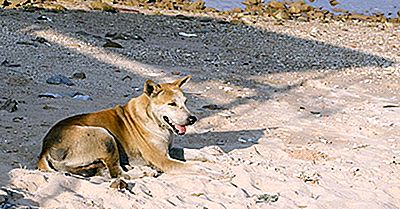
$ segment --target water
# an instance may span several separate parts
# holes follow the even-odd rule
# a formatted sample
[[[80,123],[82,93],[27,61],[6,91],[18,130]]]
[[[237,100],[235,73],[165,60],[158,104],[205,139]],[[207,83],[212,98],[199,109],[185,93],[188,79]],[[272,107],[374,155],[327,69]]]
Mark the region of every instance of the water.
[[[400,9],[400,0],[336,0],[340,3],[334,8],[343,9],[352,12],[364,14],[371,15],[375,13],[382,13],[386,15],[384,16],[391,17],[397,17],[397,13]],[[207,6],[215,8],[221,10],[226,10],[231,9],[235,7],[244,8],[244,6],[241,2],[245,0],[205,0]],[[310,5],[317,8],[321,7],[330,11],[333,12],[332,7],[327,0],[316,0],[313,2],[309,2],[309,0],[305,1]],[[263,2],[267,2],[266,0]]]

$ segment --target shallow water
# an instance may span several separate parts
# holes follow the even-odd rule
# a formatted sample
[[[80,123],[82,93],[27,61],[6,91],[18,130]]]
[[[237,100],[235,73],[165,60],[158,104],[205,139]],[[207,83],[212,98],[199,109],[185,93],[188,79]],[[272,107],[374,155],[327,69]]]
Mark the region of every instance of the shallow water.
[[[400,9],[400,0],[336,0],[340,3],[334,8],[343,9],[352,12],[360,13],[365,14],[383,13],[388,17],[397,17],[397,13]],[[225,10],[237,7],[244,8],[244,6],[241,2],[245,0],[205,0],[207,6],[216,8],[220,10]],[[332,12],[333,7],[330,5],[328,0],[316,0],[313,2],[309,2],[309,0],[306,0],[307,3],[317,8],[321,7],[328,10]]]

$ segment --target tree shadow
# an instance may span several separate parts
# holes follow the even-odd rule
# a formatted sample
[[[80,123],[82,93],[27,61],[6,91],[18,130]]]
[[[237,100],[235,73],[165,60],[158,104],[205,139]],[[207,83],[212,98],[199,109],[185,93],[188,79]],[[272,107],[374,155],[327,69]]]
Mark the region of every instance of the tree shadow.
[[[381,57],[355,50],[332,45],[319,41],[301,38],[246,25],[234,24],[214,18],[139,14],[133,13],[113,13],[70,11],[62,13],[53,13],[49,11],[30,12],[1,10],[0,16],[13,16],[14,22],[2,22],[5,30],[19,35],[6,40],[13,42],[9,45],[24,45],[9,54],[4,51],[0,53],[1,59],[8,59],[20,63],[19,67],[0,66],[2,71],[16,73],[26,77],[33,76],[39,79],[37,88],[33,88],[34,94],[25,96],[35,101],[40,91],[85,91],[95,98],[101,98],[96,101],[84,103],[68,103],[69,106],[76,106],[79,112],[93,111],[113,105],[126,102],[129,98],[140,94],[142,83],[149,78],[159,81],[192,73],[194,85],[201,86],[206,82],[231,85],[242,89],[247,88],[256,93],[252,96],[236,98],[223,105],[224,109],[231,109],[253,101],[264,102],[272,95],[281,94],[303,84],[299,82],[278,87],[256,79],[279,73],[315,71],[329,73],[350,68],[371,67],[390,67],[394,61]],[[264,134],[262,129],[254,130],[235,130],[188,135],[186,140],[178,142],[186,147],[199,148],[211,145],[221,146],[226,152],[251,146]],[[88,78],[71,87],[59,86],[50,86],[44,82],[46,77],[53,74],[64,74],[71,75],[78,70],[87,74]],[[215,98],[203,97],[190,93],[197,107],[214,102]],[[119,43],[123,48],[105,48],[104,44],[110,41]],[[40,110],[32,119],[39,121],[46,115],[48,110]],[[40,150],[40,143],[29,146],[37,151],[28,153],[33,159]],[[224,110],[218,109],[211,111],[203,111],[202,117],[214,115]],[[15,95],[14,90],[26,89],[26,86],[8,86],[11,90],[8,95]],[[47,102],[62,105],[64,100],[54,101],[48,98]],[[195,38],[182,36],[180,32],[195,34]],[[32,140],[40,142],[42,135],[37,135]],[[31,127],[43,130],[43,136],[48,127]],[[240,142],[239,138],[256,140],[247,142]],[[11,56],[20,53],[29,58]],[[41,69],[43,73],[35,74],[34,69]],[[57,120],[63,118],[60,113],[53,113],[58,115]],[[28,110],[21,110],[20,114],[25,114]],[[99,76],[100,80],[89,78]],[[4,137],[12,137],[6,133]]]

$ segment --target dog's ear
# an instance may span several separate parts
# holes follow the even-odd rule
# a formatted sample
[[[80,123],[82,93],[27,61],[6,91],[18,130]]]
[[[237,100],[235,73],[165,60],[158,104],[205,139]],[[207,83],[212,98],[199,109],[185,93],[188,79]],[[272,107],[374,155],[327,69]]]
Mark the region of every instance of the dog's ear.
[[[181,88],[183,86],[193,77],[191,75],[187,75],[189,76],[186,76],[173,82],[172,84],[173,84]]]
[[[151,80],[146,80],[145,84],[144,85],[144,93],[150,97],[152,94],[158,92],[161,87],[160,85],[156,83]]]

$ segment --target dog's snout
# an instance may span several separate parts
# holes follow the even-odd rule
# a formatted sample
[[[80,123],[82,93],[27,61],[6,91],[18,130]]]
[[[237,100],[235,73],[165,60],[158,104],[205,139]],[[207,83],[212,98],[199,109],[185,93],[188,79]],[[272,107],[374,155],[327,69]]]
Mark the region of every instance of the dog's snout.
[[[189,125],[193,125],[197,120],[197,117],[193,116],[189,116],[188,119],[188,121]]]

